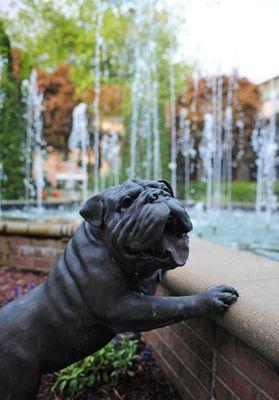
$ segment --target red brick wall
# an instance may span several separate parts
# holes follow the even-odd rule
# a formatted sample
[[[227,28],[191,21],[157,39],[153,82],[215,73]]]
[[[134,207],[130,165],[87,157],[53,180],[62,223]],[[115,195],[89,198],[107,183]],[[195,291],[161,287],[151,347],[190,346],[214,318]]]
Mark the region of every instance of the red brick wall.
[[[158,362],[166,374],[178,389],[183,399],[188,400],[234,400],[239,399],[248,400],[279,399],[279,369],[261,358],[257,353],[238,340],[217,324],[205,318],[190,320],[167,327],[145,333],[143,338],[152,345]]]
[[[0,237],[0,267],[5,266],[14,267],[22,269],[28,269],[48,272],[52,266],[59,258],[63,252],[66,244],[69,238],[64,239],[62,238],[39,238],[24,236],[4,235]]]

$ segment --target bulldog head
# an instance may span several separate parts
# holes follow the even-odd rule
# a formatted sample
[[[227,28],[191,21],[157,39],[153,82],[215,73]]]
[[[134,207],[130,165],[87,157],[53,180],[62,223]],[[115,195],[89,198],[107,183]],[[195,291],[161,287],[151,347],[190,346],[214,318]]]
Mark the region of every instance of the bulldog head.
[[[150,273],[159,268],[165,270],[172,269],[185,264],[189,253],[188,240],[188,232],[192,230],[192,223],[183,206],[174,198],[172,189],[169,183],[165,181],[129,180],[121,185],[112,187],[89,199],[84,205],[80,212],[83,218],[95,228],[101,229],[105,242],[117,264],[127,272],[145,275]]]

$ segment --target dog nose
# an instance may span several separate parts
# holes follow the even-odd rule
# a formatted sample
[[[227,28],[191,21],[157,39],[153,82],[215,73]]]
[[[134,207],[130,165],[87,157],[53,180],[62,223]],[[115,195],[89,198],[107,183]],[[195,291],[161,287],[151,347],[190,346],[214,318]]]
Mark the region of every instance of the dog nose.
[[[161,196],[164,197],[170,197],[170,195],[166,192],[164,190],[160,190],[154,190],[148,194],[148,202],[151,203],[155,202],[159,200]]]

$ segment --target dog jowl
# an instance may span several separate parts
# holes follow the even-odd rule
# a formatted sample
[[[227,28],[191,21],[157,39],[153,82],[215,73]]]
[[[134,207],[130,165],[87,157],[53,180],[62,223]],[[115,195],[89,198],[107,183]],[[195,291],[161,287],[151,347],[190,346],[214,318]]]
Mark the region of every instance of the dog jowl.
[[[58,370],[100,349],[119,332],[132,331],[146,331],[191,318],[224,311],[239,297],[237,292],[232,286],[222,285],[213,287],[204,292],[194,296],[164,297],[155,296],[156,282],[160,272],[185,265],[189,252],[188,234],[192,228],[190,219],[183,206],[175,199],[170,185],[165,181],[153,181],[129,180],[123,184],[110,188],[88,200],[80,211],[84,220],[66,247],[64,254],[50,272],[45,282],[26,295],[0,309],[0,376],[1,400],[31,400],[35,398],[42,374]]]

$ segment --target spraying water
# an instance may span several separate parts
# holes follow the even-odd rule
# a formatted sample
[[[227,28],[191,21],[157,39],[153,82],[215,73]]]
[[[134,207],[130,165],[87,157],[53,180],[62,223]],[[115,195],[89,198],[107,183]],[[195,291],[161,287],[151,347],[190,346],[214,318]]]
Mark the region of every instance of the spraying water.
[[[99,190],[99,146],[100,124],[100,112],[99,105],[100,101],[101,79],[101,52],[103,44],[103,39],[101,35],[101,30],[103,22],[104,12],[104,8],[102,4],[101,0],[98,0],[96,4],[97,6],[96,36],[95,39],[96,43],[95,46],[94,69],[95,76],[94,95],[95,93],[93,105],[94,118],[93,122],[94,126],[94,191],[96,194]]]
[[[23,90],[27,95],[27,100],[26,102],[27,108],[25,116],[27,124],[26,136],[25,147],[25,171],[24,182],[25,194],[24,198],[26,207],[30,205],[30,198],[35,196],[34,188],[32,182],[32,152],[34,144],[33,116],[33,101],[32,92],[34,91],[31,87],[31,85],[34,85],[34,78],[31,73],[30,80],[23,81]]]
[[[229,80],[228,90],[227,95],[227,102],[225,111],[224,132],[223,155],[223,175],[222,179],[224,183],[224,195],[225,203],[229,209],[231,208],[232,194],[232,158],[233,136],[232,132],[233,124],[233,119],[232,102],[234,82],[234,77],[231,76]]]
[[[135,4],[135,35],[133,44],[135,49],[134,54],[134,65],[132,87],[132,110],[131,129],[130,152],[130,165],[128,173],[130,178],[137,177],[144,177],[148,179],[160,177],[161,173],[160,139],[158,111],[158,85],[157,56],[157,48],[156,37],[157,29],[155,15],[155,1],[151,1],[144,0]]]
[[[175,92],[175,85],[174,68],[172,64],[170,64],[170,115],[171,137],[171,160],[169,166],[169,167],[171,171],[171,183],[173,190],[175,196],[177,192],[177,165],[176,158],[177,154],[176,141],[176,115]]]
[[[116,132],[112,132],[111,134],[110,145],[110,161],[111,169],[113,172],[113,183],[110,184],[119,185],[120,173],[121,160],[120,155],[120,145],[119,138]]]
[[[194,139],[191,135],[190,125],[190,121],[191,120],[187,119],[188,112],[187,108],[183,107],[180,109],[179,122],[179,127],[182,132],[181,137],[179,141],[179,144],[181,148],[181,152],[184,158],[184,173],[185,181],[184,179],[185,187],[185,199],[187,205],[190,201],[190,188],[191,166],[191,159],[195,157],[196,151],[194,148]]]
[[[276,126],[276,109],[275,107],[276,93],[274,89],[274,81],[271,81],[269,90],[270,104],[270,119],[268,123],[263,126],[257,126],[253,132],[252,139],[253,148],[257,155],[256,163],[257,167],[257,183],[256,206],[257,213],[259,213],[263,210],[265,210],[266,220],[270,224],[272,212],[276,209],[277,203],[277,199],[274,190],[274,185],[276,181],[276,167],[278,163],[278,136]]]
[[[199,153],[202,161],[204,178],[206,182],[207,193],[206,198],[206,206],[207,210],[211,210],[213,202],[212,199],[213,177],[213,159],[215,151],[214,132],[214,119],[212,113],[206,113],[204,116],[204,128],[202,134],[202,138],[199,147]]]
[[[199,77],[197,73],[195,72],[194,71],[193,78],[193,82],[194,88],[193,99],[191,105],[191,111],[194,112],[196,111],[197,105],[197,101],[199,85]]]
[[[159,125],[158,108],[158,85],[157,68],[157,64],[155,60],[153,61],[152,68],[153,81],[152,92],[152,109],[153,125],[154,147],[154,158],[153,163],[154,179],[156,180],[161,177],[161,162],[160,139]]]
[[[215,210],[219,212],[221,208],[221,198],[222,166],[223,144],[222,138],[223,122],[223,112],[222,108],[223,100],[222,90],[223,86],[223,81],[222,77],[213,77],[211,82],[212,88],[212,113],[206,113],[204,117],[204,128],[201,141],[199,148],[204,174],[207,184],[207,198],[206,203],[207,209]]]
[[[42,211],[43,200],[42,196],[44,187],[43,160],[43,154],[45,143],[42,136],[43,122],[42,118],[43,104],[43,93],[39,91],[38,86],[36,70],[33,70],[30,77],[28,96],[27,125],[26,148],[25,181],[24,179],[25,187],[25,201],[28,202],[30,197],[30,191],[32,190],[31,179],[32,149],[32,144],[34,141],[34,170],[36,189],[37,207],[38,211]]]
[[[214,120],[215,124],[214,129],[214,138],[215,142],[213,160],[213,208],[218,212],[221,208],[221,191],[222,169],[222,117],[222,89],[223,81],[222,76],[218,78],[213,80],[213,100]]]
[[[74,108],[73,113],[73,121],[72,130],[69,138],[68,145],[70,150],[72,151],[79,148],[81,149],[81,156],[82,174],[83,178],[82,183],[82,194],[83,202],[85,202],[88,197],[88,183],[87,160],[87,149],[89,145],[88,121],[87,118],[87,105],[84,103],[80,103]]]
[[[118,136],[116,132],[113,131],[108,134],[104,134],[102,138],[101,144],[102,164],[103,169],[101,177],[102,189],[105,189],[106,185],[106,179],[108,175],[108,172],[110,172],[110,180],[109,185],[119,185],[120,165],[120,145]]]

